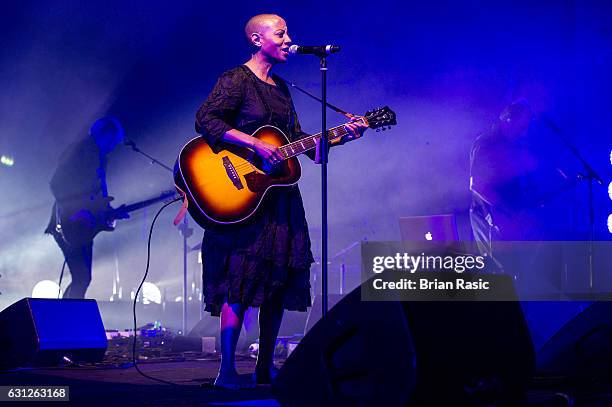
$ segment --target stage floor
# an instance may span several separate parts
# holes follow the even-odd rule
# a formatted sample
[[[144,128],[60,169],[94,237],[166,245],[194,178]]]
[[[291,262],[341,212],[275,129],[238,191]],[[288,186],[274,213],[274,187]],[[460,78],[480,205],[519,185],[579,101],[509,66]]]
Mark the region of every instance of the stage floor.
[[[219,361],[216,357],[204,360],[140,363],[139,368],[150,376],[175,383],[179,386],[162,384],[142,376],[133,367],[125,368],[110,366],[51,368],[41,369],[22,369],[5,372],[0,372],[0,385],[7,386],[12,385],[69,386],[71,405],[104,406],[210,406],[280,406],[273,398],[270,386],[259,386],[254,389],[238,391],[224,391],[215,389],[210,386],[219,366]],[[255,360],[247,357],[237,358],[237,366],[240,374],[250,374],[254,371]],[[44,401],[34,405],[45,405]],[[30,405],[22,402],[16,405]]]
[[[86,406],[151,406],[155,407],[206,406],[281,407],[274,398],[270,386],[259,386],[254,389],[238,391],[227,391],[214,389],[211,385],[219,365],[218,356],[206,359],[175,361],[140,362],[139,367],[147,374],[156,378],[176,383],[177,386],[163,384],[142,376],[132,367],[122,368],[112,364],[86,367],[68,367],[29,369],[20,369],[9,371],[0,371],[0,386],[69,386],[70,398],[69,405]],[[569,386],[549,386],[540,381],[533,381],[527,393],[527,407],[554,407],[567,406],[568,399],[574,398],[574,407],[606,407],[612,405],[612,394],[610,390],[601,388],[596,391],[580,391]],[[237,368],[241,374],[250,374],[254,371],[255,360],[247,356],[237,357]],[[45,402],[32,403],[20,402],[13,405],[45,405]],[[0,405],[8,405],[0,401]],[[278,366],[283,360],[277,362]]]

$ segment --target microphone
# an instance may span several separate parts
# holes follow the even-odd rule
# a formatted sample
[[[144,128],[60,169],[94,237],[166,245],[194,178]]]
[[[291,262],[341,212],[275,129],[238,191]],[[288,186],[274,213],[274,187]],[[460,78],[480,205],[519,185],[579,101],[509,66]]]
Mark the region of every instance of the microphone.
[[[340,47],[336,45],[311,46],[290,45],[288,52],[291,54],[308,54],[320,56],[324,56],[339,52],[340,51]]]
[[[125,146],[134,147],[135,147],[135,142],[132,140],[126,137],[125,139],[124,137],[123,143]]]

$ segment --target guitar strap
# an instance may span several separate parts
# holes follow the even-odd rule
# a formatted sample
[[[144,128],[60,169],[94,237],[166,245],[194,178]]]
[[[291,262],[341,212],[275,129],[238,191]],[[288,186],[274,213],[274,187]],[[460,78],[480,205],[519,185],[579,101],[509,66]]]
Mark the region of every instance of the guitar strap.
[[[277,75],[274,75],[281,80],[286,84],[294,88],[310,97],[315,100],[321,103],[324,102],[320,98],[305,90],[299,86],[294,83],[283,78]],[[326,103],[327,107],[340,114],[350,119],[354,118],[354,115],[328,102]]]
[[[182,189],[177,186],[174,187],[179,191],[179,194],[183,196],[182,197],[183,202],[181,208],[175,217],[172,223],[176,226],[182,221],[187,213],[188,209],[188,201],[187,194]]]

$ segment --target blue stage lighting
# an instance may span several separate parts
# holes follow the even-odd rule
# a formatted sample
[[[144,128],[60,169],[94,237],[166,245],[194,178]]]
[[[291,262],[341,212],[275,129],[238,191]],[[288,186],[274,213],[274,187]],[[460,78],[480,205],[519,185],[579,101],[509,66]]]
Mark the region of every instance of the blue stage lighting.
[[[608,232],[612,233],[612,212],[609,216],[608,214]],[[612,201],[612,180],[608,185],[608,195]],[[612,164],[612,150],[610,150],[610,164]]]

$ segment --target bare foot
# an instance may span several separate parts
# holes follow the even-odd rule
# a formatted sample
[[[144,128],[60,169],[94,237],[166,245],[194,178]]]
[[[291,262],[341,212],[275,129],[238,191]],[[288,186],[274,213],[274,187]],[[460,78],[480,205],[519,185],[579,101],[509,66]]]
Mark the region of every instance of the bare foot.
[[[226,373],[228,372],[219,372],[219,373],[214,382],[214,387],[228,390],[232,390],[251,389],[255,387],[255,383],[249,375],[240,375],[236,372]]]

